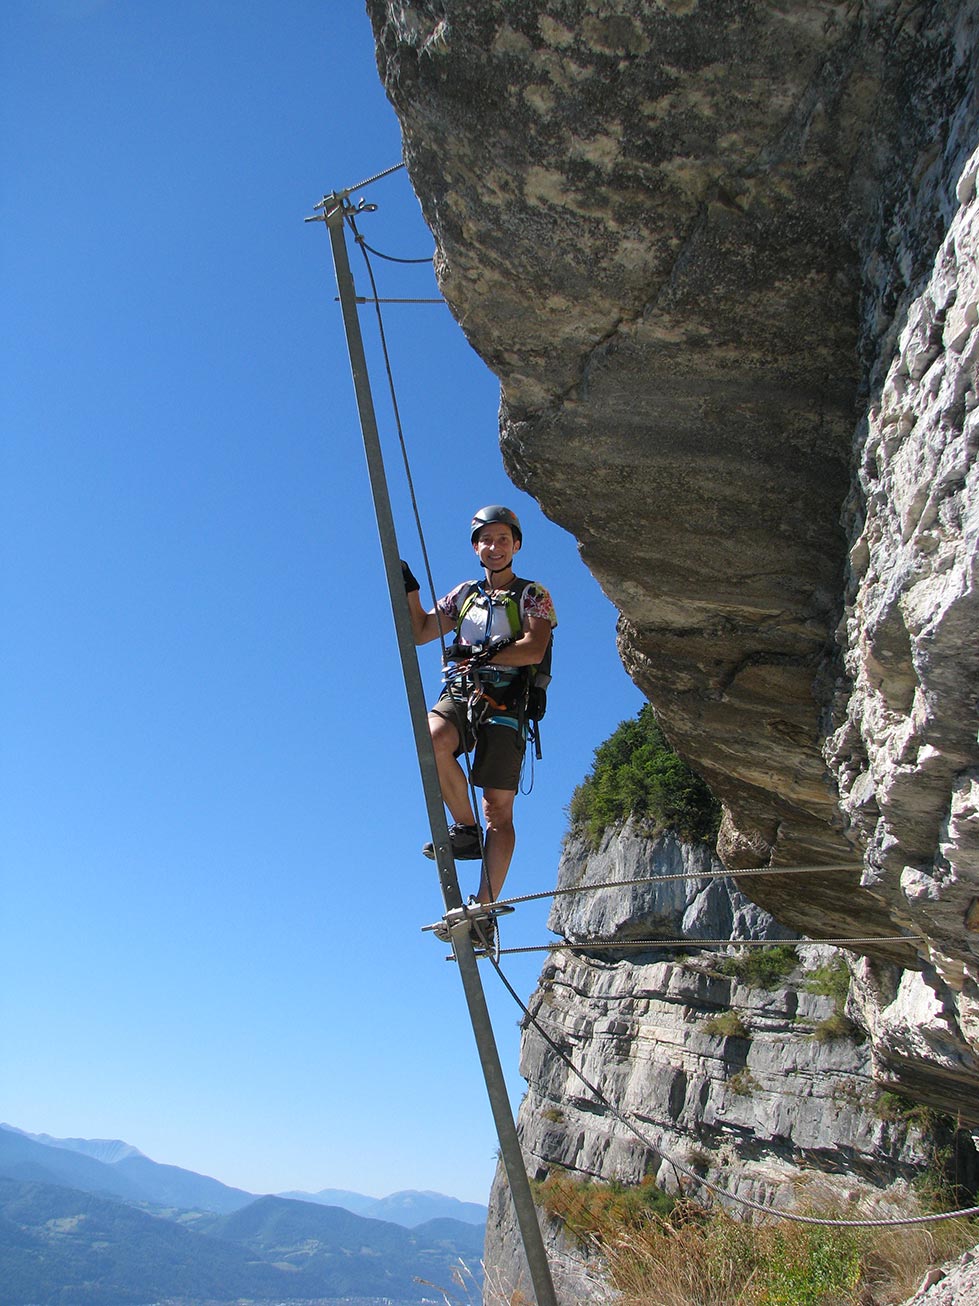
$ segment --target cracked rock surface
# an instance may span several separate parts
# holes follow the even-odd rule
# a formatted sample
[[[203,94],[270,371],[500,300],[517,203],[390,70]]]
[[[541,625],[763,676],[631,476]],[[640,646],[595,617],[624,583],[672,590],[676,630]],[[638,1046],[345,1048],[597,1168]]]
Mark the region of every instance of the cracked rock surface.
[[[369,0],[382,79],[403,123],[406,163],[435,236],[442,290],[469,339],[501,380],[501,436],[508,471],[580,542],[582,556],[620,611],[620,654],[675,744],[726,804],[719,849],[728,868],[769,863],[852,866],[810,879],[803,895],[791,881],[753,881],[750,895],[792,929],[815,935],[912,936],[907,944],[866,945],[876,964],[920,970],[960,1028],[965,1062],[979,1035],[979,792],[975,425],[979,334],[976,292],[976,1],[775,4],[636,0]]]
[[[956,1147],[957,1173],[966,1183],[979,1177],[979,1162],[968,1130],[937,1139],[923,1131],[914,1114],[894,1113],[884,1089],[894,1087],[864,1026],[868,978],[854,977],[832,996],[815,991],[842,959],[835,950],[786,939],[787,931],[745,897],[704,845],[689,845],[668,834],[651,840],[630,824],[607,835],[596,851],[570,838],[561,861],[558,887],[589,890],[557,898],[548,926],[571,941],[686,938],[688,948],[556,951],[545,967],[529,1007],[540,1028],[524,1020],[521,1070],[529,1085],[517,1122],[531,1177],[562,1171],[574,1178],[638,1183],[650,1173],[661,1188],[709,1197],[698,1181],[705,1180],[729,1195],[778,1209],[830,1197],[859,1206],[873,1195],[876,1217],[908,1213],[902,1201],[941,1145]],[[493,1302],[528,1284],[522,1251],[502,1168],[492,1189],[485,1255]],[[561,1302],[609,1301],[599,1266],[553,1218],[543,1224]],[[930,1056],[951,1065],[957,1052],[930,990],[914,982],[895,998],[894,1024],[931,1046]],[[781,976],[767,982],[724,970],[732,949],[698,949],[698,940],[792,941],[797,955]],[[587,887],[630,878],[676,875],[681,870],[686,878],[617,889]]]
[[[894,345],[895,312],[908,310],[909,283],[934,257],[965,153],[975,135],[971,3],[649,3],[642,0],[542,0],[530,5],[493,0],[369,0],[382,78],[403,123],[406,162],[437,243],[441,288],[470,341],[501,379],[503,451],[510,475],[579,540],[583,558],[619,609],[621,655],[673,740],[727,804],[723,851],[727,865],[861,862],[821,748],[841,670],[835,638],[854,523],[841,517],[853,484],[853,429]],[[888,903],[855,876],[848,906],[868,935],[896,932]],[[815,931],[827,902],[808,913],[795,894],[765,886],[763,903]],[[954,324],[956,348],[966,350],[973,323],[964,305]]]
[[[850,1000],[869,1041],[871,1072],[942,1112],[963,1110],[974,1128],[979,1100],[979,349],[979,0],[532,0],[368,0],[382,80],[403,124],[406,164],[437,243],[436,267],[450,309],[501,385],[501,442],[508,473],[578,540],[583,558],[619,611],[620,655],[678,750],[707,781],[726,807],[718,850],[728,870],[768,864],[834,866],[805,880],[743,879],[737,887],[790,931],[817,937],[862,937]],[[635,934],[649,903],[605,903],[601,925]],[[595,928],[570,913],[561,928]]]

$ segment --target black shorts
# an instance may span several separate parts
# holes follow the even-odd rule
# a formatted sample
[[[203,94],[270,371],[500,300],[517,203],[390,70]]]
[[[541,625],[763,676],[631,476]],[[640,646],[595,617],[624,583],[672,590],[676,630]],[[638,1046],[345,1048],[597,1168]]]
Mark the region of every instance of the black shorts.
[[[518,791],[524,756],[525,743],[520,731],[508,725],[485,723],[474,733],[467,719],[466,704],[443,694],[430,713],[443,717],[456,726],[460,736],[460,743],[454,754],[458,758],[463,751],[474,752],[472,780],[476,787]]]

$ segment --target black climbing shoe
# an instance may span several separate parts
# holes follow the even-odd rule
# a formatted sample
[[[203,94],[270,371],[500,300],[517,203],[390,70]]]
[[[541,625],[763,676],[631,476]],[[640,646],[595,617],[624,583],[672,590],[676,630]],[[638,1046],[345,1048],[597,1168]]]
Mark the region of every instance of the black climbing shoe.
[[[482,854],[478,825],[468,825],[454,824],[449,827],[449,836],[454,860],[481,860]],[[435,853],[434,844],[430,842],[423,846],[423,855],[430,859],[435,861]]]

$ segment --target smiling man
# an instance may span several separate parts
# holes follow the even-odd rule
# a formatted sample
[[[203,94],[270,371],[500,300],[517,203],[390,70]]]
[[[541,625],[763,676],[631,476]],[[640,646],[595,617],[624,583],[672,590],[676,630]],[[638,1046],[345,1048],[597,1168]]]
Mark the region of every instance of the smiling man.
[[[485,905],[498,898],[509,868],[515,844],[513,809],[527,741],[527,699],[533,670],[544,658],[557,620],[550,594],[542,585],[517,577],[512,563],[522,546],[522,531],[515,513],[500,504],[478,510],[471,522],[471,541],[484,578],[461,583],[427,612],[421,606],[418,583],[404,564],[405,582],[415,641],[419,645],[452,634],[455,640],[447,650],[446,686],[428,716],[443,800],[451,817],[450,840],[455,859],[482,859],[482,874],[475,901]],[[471,803],[468,779],[458,760],[463,752],[473,752],[472,781],[481,791],[486,838],[482,838]],[[434,847],[427,843],[424,855],[434,858]]]

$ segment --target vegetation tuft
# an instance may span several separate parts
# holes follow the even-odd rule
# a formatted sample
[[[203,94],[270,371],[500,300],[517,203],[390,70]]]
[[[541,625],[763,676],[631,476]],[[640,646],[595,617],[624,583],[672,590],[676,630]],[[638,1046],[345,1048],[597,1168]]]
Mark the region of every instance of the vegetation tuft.
[[[970,1206],[976,1202],[977,1192],[976,1155],[970,1132],[951,1116],[894,1091],[885,1089],[878,1091],[871,1105],[874,1112],[881,1120],[913,1127],[919,1131],[929,1160],[913,1183],[918,1200],[927,1210],[937,1213]]]
[[[657,1187],[650,1177],[636,1185],[578,1180],[565,1172],[553,1171],[533,1186],[535,1202],[549,1213],[557,1217],[578,1240],[603,1242],[626,1231],[641,1229],[651,1218],[669,1215],[676,1201]]]
[[[812,1033],[812,1038],[818,1042],[824,1043],[853,1038],[856,1032],[853,1023],[845,1016],[838,1013],[834,1014],[817,1023]]]
[[[703,1022],[703,1031],[715,1037],[728,1038],[748,1038],[748,1031],[742,1019],[738,1013],[732,1010],[728,1010],[716,1016],[710,1017]]]
[[[733,1074],[727,1084],[736,1095],[744,1097],[750,1097],[762,1087],[746,1067]]]
[[[838,1014],[842,1015],[850,985],[850,973],[845,959],[838,954],[825,964],[817,966],[806,972],[802,986],[807,992],[832,998],[834,1002],[834,1008]]]
[[[592,771],[573,792],[568,811],[572,832],[581,834],[596,848],[606,830],[632,817],[651,833],[671,827],[687,841],[713,841],[716,837],[720,819],[720,806],[704,782],[675,754],[656,722],[651,706],[646,704],[635,719],[623,721],[610,737],[595,750]]]
[[[836,955],[831,961],[807,971],[801,986],[805,991],[833,999],[834,1013],[816,1025],[812,1037],[820,1043],[855,1037],[860,1033],[846,1015],[845,1009],[850,983],[850,971],[843,956]]]
[[[886,1089],[878,1091],[873,1108],[879,1119],[888,1122],[897,1122],[912,1125],[924,1130],[934,1130],[941,1119],[940,1114],[933,1109],[895,1091]]]
[[[737,956],[724,958],[719,964],[718,968],[722,974],[732,977],[749,986],[767,989],[777,988],[800,963],[795,945],[785,944],[775,944],[770,946],[747,949]]]

